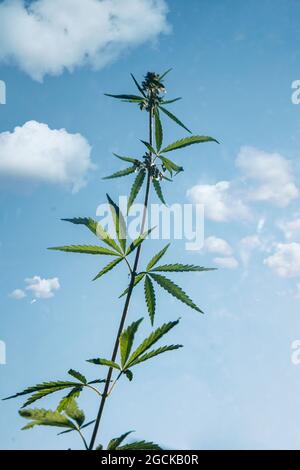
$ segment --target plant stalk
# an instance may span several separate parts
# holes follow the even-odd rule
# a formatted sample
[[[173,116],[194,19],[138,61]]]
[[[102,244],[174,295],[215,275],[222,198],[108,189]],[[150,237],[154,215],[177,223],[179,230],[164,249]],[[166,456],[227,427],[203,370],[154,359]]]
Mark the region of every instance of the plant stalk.
[[[130,282],[124,306],[118,330],[111,358],[111,361],[115,362],[119,347],[119,340],[124,327],[133,290],[141,251],[141,243],[137,249],[133,267],[132,269]],[[93,450],[93,449],[98,432],[107,398],[110,384],[113,372],[113,368],[111,366],[108,371],[99,409],[95,423],[90,443],[88,450]],[[150,167],[148,170],[144,203],[143,213],[140,234],[142,235],[144,232],[148,206],[151,182],[151,178]],[[152,147],[153,144],[153,107],[151,106],[149,113],[149,142]],[[151,161],[152,159],[152,154],[150,153]]]

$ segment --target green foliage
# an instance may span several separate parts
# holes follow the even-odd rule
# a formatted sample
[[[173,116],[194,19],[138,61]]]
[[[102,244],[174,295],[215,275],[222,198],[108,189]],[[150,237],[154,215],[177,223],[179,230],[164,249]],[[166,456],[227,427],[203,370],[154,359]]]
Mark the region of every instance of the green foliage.
[[[120,366],[116,363],[113,361],[102,358],[97,358],[93,359],[90,359],[86,361],[88,362],[97,365],[101,365],[111,367],[120,370]]]
[[[127,436],[133,432],[134,431],[128,431],[120,436],[111,440],[108,445],[107,450],[116,450],[119,445],[125,440]]]
[[[143,440],[141,441],[135,441],[131,443],[127,444],[121,446],[122,442],[134,431],[129,431],[118,437],[111,440],[108,445],[107,450],[117,450],[121,451],[126,450],[161,450],[161,447],[160,447],[152,442],[148,442]],[[104,446],[97,446],[100,448],[97,450],[102,450]]]
[[[130,368],[137,364],[153,357],[155,357],[152,350],[152,355],[149,353],[148,357],[145,357],[145,353],[158,341],[173,328],[179,323],[179,320],[163,324],[161,327],[160,327],[151,333],[138,347],[130,356],[127,361],[124,367],[125,370]],[[176,349],[182,346],[180,344],[175,346],[168,346],[164,347],[166,352],[171,349]]]
[[[93,281],[97,280],[98,279],[108,272],[110,271],[118,264],[123,260],[123,256],[112,261],[99,272],[93,279]]]
[[[153,284],[150,277],[146,275],[144,283],[144,287],[145,297],[149,315],[150,317],[151,323],[153,326],[155,313],[156,304],[155,293],[154,289]]]
[[[159,109],[164,113],[172,120],[181,127],[188,131],[190,134],[191,132],[177,117],[168,110],[165,108],[161,106],[159,106]],[[176,100],[171,100],[169,103],[171,103],[178,100],[179,99],[174,99]],[[163,103],[166,104],[169,102],[167,102]]]
[[[179,166],[169,159],[165,157],[161,156],[159,156],[159,157],[162,162],[164,166],[169,172],[171,177],[173,176],[173,172],[174,170],[176,175],[177,174],[183,171],[183,167],[181,166]]]
[[[133,167],[129,167],[123,170],[117,171],[119,172],[113,173],[112,175],[102,178],[105,180],[117,178],[121,177],[126,176],[135,172],[136,168],[135,166],[131,166]]]
[[[70,399],[68,403],[64,408],[63,412],[56,410],[55,411],[35,408],[36,409],[21,409],[19,412],[20,416],[31,421],[21,429],[26,430],[33,428],[35,426],[50,426],[54,427],[67,428],[68,432],[75,430],[77,431],[93,423],[91,422],[84,426],[85,419],[85,415],[83,411],[79,408],[75,399]]]
[[[126,249],[126,224],[122,213],[119,208],[107,194],[107,197],[109,204],[114,224],[118,240],[119,240],[120,245],[123,252],[124,253]]]
[[[80,218],[66,219],[62,219],[63,221],[67,221],[73,224],[78,225],[84,225],[95,235],[101,240],[116,251],[121,254],[122,254],[122,252],[120,248],[116,242],[110,236],[104,229],[100,223],[96,221],[89,217],[90,218]]]
[[[72,369],[70,369],[68,373],[79,381],[76,382],[72,381],[57,381],[45,382],[38,384],[34,386],[28,387],[21,392],[17,393],[13,395],[3,399],[4,400],[30,395],[25,402],[21,408],[24,408],[41,399],[53,393],[62,391],[67,389],[71,389],[69,393],[66,398],[65,402],[69,402],[67,398],[77,396],[80,394],[84,387],[88,387],[93,384],[97,384],[105,382],[105,380],[99,379],[92,381],[88,382],[84,375]],[[62,410],[63,402],[61,401],[60,406]]]
[[[162,448],[156,444],[152,442],[148,442],[143,440],[144,441],[135,441],[129,444],[123,445],[125,446],[119,446],[116,450],[124,451],[125,450],[162,450]]]
[[[148,273],[156,282],[159,285],[164,289],[170,294],[193,309],[201,313],[203,313],[201,309],[195,304],[181,288],[172,281],[169,279],[161,275],[152,273]]]
[[[210,271],[211,269],[196,265],[176,263],[157,265],[169,248],[169,244],[153,256],[147,265],[145,271],[138,272],[141,245],[153,229],[146,230],[143,222],[139,236],[129,244],[127,240],[127,230],[124,216],[116,203],[107,195],[117,238],[113,239],[100,223],[89,217],[62,219],[75,225],[83,225],[106,246],[84,244],[56,246],[48,249],[66,252],[110,256],[114,258],[99,271],[94,280],[98,279],[112,270],[123,261],[128,265],[130,282],[120,297],[127,295],[111,359],[100,358],[90,359],[86,362],[108,367],[106,379],[97,379],[90,381],[79,371],[71,369],[67,372],[74,380],[42,382],[28,388],[6,399],[26,396],[26,400],[19,414],[30,422],[22,429],[29,429],[37,425],[53,426],[65,429],[60,434],[78,431],[86,449],[93,448],[105,401],[109,396],[121,376],[125,375],[130,382],[133,378],[132,368],[161,354],[181,348],[182,344],[174,344],[155,347],[156,343],[178,324],[179,320],[168,322],[153,331],[136,348],[134,345],[139,327],[143,319],[141,318],[124,327],[133,290],[143,279],[146,304],[152,326],[156,313],[156,305],[155,284],[191,308],[203,314],[200,309],[180,287],[172,281],[159,273],[200,272]],[[105,94],[107,96],[138,105],[140,109],[149,112],[149,141],[141,141],[147,149],[141,159],[113,154],[119,160],[131,164],[127,168],[119,170],[103,179],[110,180],[137,173],[131,188],[128,201],[127,213],[139,194],[147,176],[143,220],[146,220],[150,184],[152,185],[160,201],[166,205],[162,189],[163,181],[172,181],[172,177],[183,171],[183,167],[168,158],[164,154],[195,144],[218,141],[212,137],[195,135],[175,141],[162,149],[164,136],[161,117],[165,116],[190,133],[192,132],[172,113],[164,107],[179,100],[180,98],[165,100],[163,94],[165,90],[164,80],[170,69],[161,74],[148,72],[141,84],[131,75],[139,94]],[[85,414],[78,406],[76,400],[86,388],[92,389],[101,398],[101,407],[97,419],[85,423]],[[129,431],[110,441],[107,450],[160,450],[159,445],[143,440],[123,444],[125,440],[133,431]],[[64,392],[55,410],[26,408],[31,404],[56,392]],[[95,423],[90,446],[89,447],[81,431]],[[98,390],[97,385],[104,383],[104,391]],[[135,252],[133,265],[128,257]],[[96,450],[102,450],[103,446],[99,445]]]
[[[47,249],[52,250],[68,252],[79,253],[85,254],[100,255],[119,256],[119,254],[114,251],[108,249],[103,247],[98,246],[86,245],[68,245],[70,246],[65,246],[51,247]]]
[[[150,271],[164,255],[168,249],[170,245],[170,243],[168,243],[165,247],[156,254],[149,262],[146,268],[147,271]]]
[[[158,197],[162,203],[166,205],[166,204],[162,191],[161,186],[158,180],[154,179],[152,180],[153,186],[154,188]]]
[[[179,149],[195,144],[209,142],[214,142],[218,143],[219,142],[215,139],[211,137],[207,136],[190,136],[192,137],[188,137],[175,141],[174,143],[170,144],[162,150],[161,149],[161,153],[164,153],[172,151]]]
[[[141,162],[137,159],[136,159],[129,157],[121,156],[115,153],[113,153],[114,156],[119,159],[123,161],[131,163],[135,165],[136,166],[137,166],[142,163],[143,162]]]
[[[125,329],[122,333],[119,340],[120,348],[121,365],[123,369],[125,365],[130,354],[133,344],[134,338],[139,326],[143,319],[144,318],[140,318],[140,319],[134,322]]]
[[[86,384],[87,384],[87,380],[85,376],[79,372],[75,370],[71,369],[68,372],[68,374],[72,376],[81,382],[81,383]]]
[[[143,184],[145,177],[146,173],[144,169],[141,169],[135,179],[131,189],[130,194],[128,200],[127,213],[129,212],[130,208],[135,200]]]
[[[159,152],[161,148],[163,140],[163,130],[158,109],[156,109],[154,114],[155,120],[155,136],[157,151]]]
[[[126,252],[126,256],[127,256],[133,252],[147,237],[151,232],[154,229],[152,228],[147,230],[133,241],[128,248],[128,249]]]
[[[74,429],[75,431],[76,427],[75,424],[64,414],[57,411],[48,410],[44,409],[39,409],[23,409],[19,411],[20,416],[26,419],[31,420],[27,425],[22,428],[22,430],[26,430],[32,428],[37,425],[50,426],[60,427]]]
[[[145,273],[143,272],[138,274],[137,274],[134,279],[133,287],[136,287],[144,277],[145,275]],[[128,286],[119,297],[120,298],[124,296],[128,293],[129,289],[129,286]]]
[[[201,272],[214,270],[214,268],[206,268],[201,266],[189,265],[177,263],[175,264],[170,264],[158,266],[150,271],[153,272]]]

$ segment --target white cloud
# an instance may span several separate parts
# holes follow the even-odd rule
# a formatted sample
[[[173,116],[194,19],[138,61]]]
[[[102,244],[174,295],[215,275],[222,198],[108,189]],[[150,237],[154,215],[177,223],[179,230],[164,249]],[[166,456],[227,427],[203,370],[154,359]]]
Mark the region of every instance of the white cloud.
[[[169,28],[166,21],[167,7],[164,0],[39,0],[29,3],[22,0],[4,0],[0,5],[0,61],[15,63],[35,80],[42,80],[45,74],[58,75],[66,69],[71,71],[78,66],[88,65],[98,69],[115,59],[126,49],[154,39],[162,32],[167,32]]]
[[[229,256],[231,255],[233,251],[231,247],[227,241],[221,238],[218,238],[214,236],[209,236],[211,237],[206,238],[204,242],[204,249],[212,253],[217,253],[225,256]]]
[[[25,296],[26,298],[26,294],[23,290],[19,289],[15,289],[14,291],[9,294],[9,298],[10,297],[16,300],[20,300],[24,298]]]
[[[187,195],[194,203],[203,204],[204,206],[205,216],[214,221],[221,222],[238,219],[248,219],[250,216],[250,211],[239,196],[232,191],[231,183],[227,181],[221,181],[213,185],[206,184],[201,184],[194,186],[187,191]]]
[[[264,260],[264,263],[270,268],[275,271],[275,273],[282,277],[288,278],[300,276],[300,244],[294,242],[292,243],[277,243],[275,246],[275,253]]]
[[[294,177],[292,171],[291,162],[278,153],[268,153],[253,147],[243,146],[240,150],[236,162],[237,167],[242,171],[246,179],[253,180],[257,183],[256,187],[250,189],[248,193],[249,199],[255,201],[268,201],[280,207],[285,207],[293,200],[299,196],[299,192],[294,182]]]
[[[214,263],[223,268],[231,269],[235,269],[237,268],[239,264],[237,260],[233,257],[217,257],[213,259],[213,261]]]
[[[91,162],[90,158],[91,148],[85,138],[79,134],[70,134],[65,129],[55,130],[50,129],[46,124],[39,123],[35,121],[28,121],[21,127],[16,127],[13,132],[2,132],[0,135],[0,179],[6,182],[23,181],[28,182],[57,184],[65,186],[75,191],[85,185],[87,172],[94,167]]]
[[[59,289],[60,287],[59,281],[57,277],[50,279],[43,279],[39,276],[34,276],[33,278],[29,278],[25,279],[27,285],[26,290],[30,290],[33,294],[35,298],[47,299],[54,296],[54,291]]]
[[[278,224],[281,229],[284,233],[285,236],[287,240],[290,240],[300,238],[300,218],[295,218],[295,219],[288,221],[282,221]]]

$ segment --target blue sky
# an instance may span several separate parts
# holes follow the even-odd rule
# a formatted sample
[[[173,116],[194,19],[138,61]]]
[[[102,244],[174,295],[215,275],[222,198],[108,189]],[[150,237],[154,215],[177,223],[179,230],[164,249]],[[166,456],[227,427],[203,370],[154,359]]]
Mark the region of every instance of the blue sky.
[[[30,14],[41,12],[50,24],[29,22],[21,2],[0,2],[0,77],[7,85],[7,104],[0,106],[0,189],[1,219],[0,252],[2,272],[0,284],[0,340],[6,342],[7,365],[0,365],[1,397],[43,380],[64,379],[70,366],[93,378],[106,371],[84,362],[87,358],[110,355],[122,303],[117,296],[127,283],[126,268],[117,269],[99,282],[90,281],[104,263],[93,257],[49,252],[46,247],[69,243],[93,243],[93,238],[82,228],[59,222],[62,217],[95,216],[97,206],[105,201],[106,191],[114,198],[128,192],[128,179],[120,179],[117,184],[100,178],[120,168],[112,152],[137,155],[143,150],[138,139],[146,137],[146,116],[134,107],[106,98],[103,93],[135,92],[130,72],[140,79],[148,70],[161,71],[174,67],[166,82],[169,97],[184,96],[183,100],[174,104],[172,109],[196,134],[213,135],[222,145],[195,146],[176,154],[176,161],[186,168],[164,192],[169,203],[205,203],[205,247],[199,252],[185,252],[183,241],[173,241],[165,262],[180,261],[219,267],[218,271],[201,275],[177,275],[176,280],[205,312],[203,317],[160,292],[156,325],[181,316],[181,324],[170,335],[171,341],[185,344],[183,349],[158,358],[136,371],[134,383],[120,382],[105,411],[100,441],[104,444],[111,438],[133,428],[138,438],[154,440],[168,448],[203,449],[298,449],[300,441],[300,367],[291,362],[292,342],[300,338],[300,220],[298,182],[299,174],[300,107],[291,103],[291,83],[299,78],[299,29],[300,7],[299,1],[262,0],[245,3],[237,0],[188,1],[159,2],[128,0],[125,13],[119,1],[105,2],[119,20],[118,37],[113,37],[103,11],[99,11],[99,27],[95,28],[92,20],[97,20],[96,0],[86,0],[75,7],[73,20],[79,22],[81,32],[71,44],[61,33],[69,1],[38,0]],[[19,401],[1,402],[0,448],[5,449],[79,448],[80,442],[73,434],[58,437],[53,429],[19,430],[24,423],[17,413]],[[136,290],[128,320],[147,315],[141,288]],[[184,131],[165,120],[165,139],[167,143],[185,136]],[[92,420],[98,403],[88,393],[79,402]],[[165,244],[162,240],[146,244],[143,261]],[[148,318],[140,331],[140,339],[150,330]],[[44,407],[56,406],[54,397],[39,403]],[[56,149],[60,152],[62,167],[54,167]],[[17,22],[22,26],[14,39]]]

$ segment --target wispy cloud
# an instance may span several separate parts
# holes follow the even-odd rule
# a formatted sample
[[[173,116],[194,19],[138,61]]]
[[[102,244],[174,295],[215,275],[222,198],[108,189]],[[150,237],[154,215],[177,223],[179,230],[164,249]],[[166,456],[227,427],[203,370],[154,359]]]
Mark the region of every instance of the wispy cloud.
[[[264,263],[270,268],[278,275],[282,277],[289,278],[300,276],[300,244],[295,242],[291,243],[279,243],[275,244],[275,252],[264,260]]]
[[[20,300],[27,296],[23,289],[16,289],[10,293],[9,296],[11,298],[16,300]]]
[[[241,170],[244,178],[254,183],[254,187],[250,186],[247,191],[247,196],[250,200],[257,201],[263,201],[272,203],[280,207],[286,207],[290,202],[299,197],[299,191],[295,184],[292,169],[291,162],[278,153],[268,153],[257,148],[244,146],[240,150],[236,162],[237,167]]]

